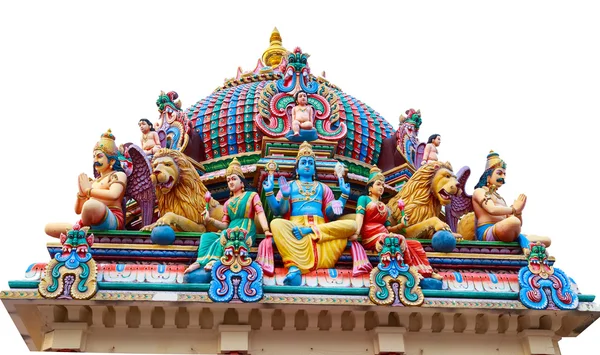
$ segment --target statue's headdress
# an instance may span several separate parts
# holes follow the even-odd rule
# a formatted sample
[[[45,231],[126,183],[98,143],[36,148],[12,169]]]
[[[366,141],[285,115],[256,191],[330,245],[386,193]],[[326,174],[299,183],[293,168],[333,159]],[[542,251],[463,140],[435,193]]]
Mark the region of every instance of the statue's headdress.
[[[492,149],[487,156],[487,158],[485,170],[487,170],[499,168],[506,169],[506,163],[501,159],[500,158],[498,153],[495,153]]]
[[[242,170],[240,162],[235,157],[230,163],[226,171],[226,176],[229,176],[234,174],[240,176],[241,178],[245,178]]]
[[[367,184],[369,184],[377,180],[385,181],[385,178],[381,171],[378,167],[374,166],[370,169],[370,173],[368,179]]]
[[[109,128],[105,133],[102,134],[100,139],[94,147],[94,151],[99,150],[103,152],[108,156],[113,156],[113,157],[118,155],[118,148],[115,142],[115,137]]]
[[[302,157],[311,157],[316,160],[316,156],[313,150],[311,144],[306,141],[304,141],[300,146],[297,156],[296,160],[298,160]]]

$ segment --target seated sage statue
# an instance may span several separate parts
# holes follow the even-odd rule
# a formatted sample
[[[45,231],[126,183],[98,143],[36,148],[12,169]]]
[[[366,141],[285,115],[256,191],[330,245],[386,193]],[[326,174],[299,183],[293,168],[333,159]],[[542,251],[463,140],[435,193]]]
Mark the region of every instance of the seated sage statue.
[[[100,230],[113,230],[124,229],[124,222],[123,199],[126,189],[127,177],[118,159],[119,151],[115,142],[115,138],[109,128],[101,137],[94,147],[93,152],[94,167],[96,178],[92,179],[82,172],[78,178],[78,188],[74,211],[81,219],[76,224],[82,227],[90,227],[91,231]],[[72,228],[73,223],[48,223],[45,228],[46,234],[59,239],[61,233]]]
[[[342,214],[344,206],[349,196],[350,190],[349,184],[344,183],[343,176],[338,179],[341,195],[337,201],[328,185],[315,181],[316,176],[315,155],[310,144],[305,141],[300,147],[296,160],[296,169],[297,179],[288,183],[283,176],[279,177],[279,184],[280,190],[275,198],[273,191],[274,187],[273,174],[269,176],[262,185],[269,205],[274,215],[284,216],[285,219],[279,218],[271,221],[271,229],[276,246],[288,271],[283,284],[296,286],[301,284],[301,275],[313,270],[323,268],[333,268],[347,245],[348,238],[356,232],[356,220],[337,220]]]
[[[475,232],[477,240],[484,241],[497,241],[510,242],[517,241],[527,254],[528,253],[530,241],[540,241],[546,245],[550,245],[550,239],[546,237],[521,234],[522,218],[522,213],[525,207],[527,197],[523,194],[519,195],[511,206],[508,206],[504,198],[496,191],[505,184],[506,165],[496,152],[491,151],[487,157],[486,168],[475,188],[472,198],[475,215],[477,222]]]

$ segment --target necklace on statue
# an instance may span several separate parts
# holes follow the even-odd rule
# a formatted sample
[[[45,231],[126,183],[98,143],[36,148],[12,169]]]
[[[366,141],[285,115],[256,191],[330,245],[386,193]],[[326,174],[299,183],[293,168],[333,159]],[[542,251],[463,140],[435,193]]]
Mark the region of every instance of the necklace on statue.
[[[148,138],[146,133],[145,135],[144,133],[143,138],[143,142],[146,142]]]
[[[238,195],[240,196],[230,198],[229,202],[229,206],[234,214],[237,214],[237,211],[240,205],[241,197],[244,195]]]
[[[303,200],[307,201],[312,200],[314,200],[313,195],[315,195],[317,188],[319,183],[315,181],[310,183],[307,183],[300,181],[300,183],[298,186],[298,192],[303,196],[304,196]]]

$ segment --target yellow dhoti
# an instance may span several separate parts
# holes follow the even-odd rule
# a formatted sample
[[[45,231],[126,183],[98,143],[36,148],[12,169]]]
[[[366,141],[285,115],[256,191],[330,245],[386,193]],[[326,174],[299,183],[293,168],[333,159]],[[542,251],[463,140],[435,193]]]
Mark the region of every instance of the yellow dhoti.
[[[283,260],[285,267],[296,266],[303,274],[319,268],[333,268],[347,245],[347,239],[355,233],[356,229],[356,222],[353,220],[339,220],[325,223],[324,218],[317,216],[291,216],[290,220],[280,219],[276,219],[271,222],[271,228],[277,248]],[[303,227],[312,227],[313,233],[305,236],[299,240],[294,236],[292,230],[294,226]]]

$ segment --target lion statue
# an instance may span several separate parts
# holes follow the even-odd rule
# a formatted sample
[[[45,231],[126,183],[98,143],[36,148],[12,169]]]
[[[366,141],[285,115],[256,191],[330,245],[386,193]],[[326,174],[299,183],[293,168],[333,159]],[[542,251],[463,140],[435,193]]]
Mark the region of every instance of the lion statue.
[[[406,238],[431,238],[436,231],[443,230],[450,230],[449,225],[444,222],[438,217],[441,211],[441,207],[447,205],[451,202],[451,196],[456,195],[459,191],[458,182],[456,177],[452,171],[452,167],[449,162],[443,163],[444,162],[433,161],[419,168],[409,180],[404,185],[401,189],[388,203],[388,207],[391,209],[394,222],[401,220],[401,211],[397,202],[401,199],[405,205],[405,213],[408,219],[409,226],[406,229]]]
[[[152,174],[151,178],[156,190],[157,201],[160,217],[155,223],[143,227],[141,231],[151,231],[155,226],[170,225],[175,231],[198,232],[203,232],[207,230],[203,223],[203,214],[206,208],[205,195],[208,191],[202,182],[196,170],[183,153],[162,147],[152,158]],[[219,203],[211,197],[209,204],[210,216],[221,221],[223,211]],[[212,225],[207,229],[211,231],[217,231]]]

